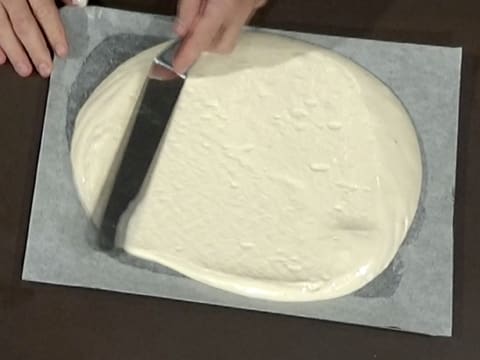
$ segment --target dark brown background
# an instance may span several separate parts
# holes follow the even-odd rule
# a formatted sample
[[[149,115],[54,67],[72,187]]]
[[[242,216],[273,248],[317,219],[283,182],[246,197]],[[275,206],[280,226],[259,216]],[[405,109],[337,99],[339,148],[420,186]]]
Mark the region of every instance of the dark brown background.
[[[480,56],[480,8],[478,0],[383,0],[276,0],[254,20],[256,25],[294,30],[388,40],[459,46],[464,46],[464,55],[456,200],[455,233],[455,275],[454,338],[433,338],[410,334],[201,305],[97,291],[27,283],[20,280],[30,206],[48,82],[37,77],[21,81],[8,65],[0,68],[0,359],[7,359],[263,359],[460,359],[480,359],[480,262],[479,222],[480,187],[474,183],[480,175],[479,156],[480,76],[478,72]],[[101,5],[143,11],[174,14],[176,1],[167,0],[107,0],[94,2]]]

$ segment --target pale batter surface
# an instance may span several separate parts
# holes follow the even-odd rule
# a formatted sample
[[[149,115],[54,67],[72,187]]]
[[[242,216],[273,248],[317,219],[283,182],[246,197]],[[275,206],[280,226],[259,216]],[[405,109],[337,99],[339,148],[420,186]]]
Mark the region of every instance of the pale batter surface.
[[[196,280],[243,295],[279,301],[307,301],[333,298],[353,292],[372,280],[388,266],[405,237],[416,210],[421,188],[421,157],[415,131],[403,106],[385,85],[353,62],[328,50],[291,39],[249,32],[243,36],[232,56],[205,55],[191,71],[180,98],[161,152],[151,170],[151,178],[142,198],[133,208],[120,246],[133,255],[164,264]],[[152,59],[166,45],[161,45],[136,56],[119,67],[96,90],[83,107],[77,118],[71,153],[75,181],[84,207],[92,215],[114,156],[118,148]]]

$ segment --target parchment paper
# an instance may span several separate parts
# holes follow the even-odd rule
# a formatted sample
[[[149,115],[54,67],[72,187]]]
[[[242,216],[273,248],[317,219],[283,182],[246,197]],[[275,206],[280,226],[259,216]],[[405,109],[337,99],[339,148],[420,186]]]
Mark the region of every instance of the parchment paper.
[[[275,32],[321,45],[346,55],[372,72],[389,86],[403,102],[411,115],[418,132],[423,152],[424,184],[421,202],[416,219],[407,239],[390,267],[373,282],[354,294],[334,300],[308,303],[277,303],[246,298],[211,288],[166,268],[120,254],[106,254],[95,248],[91,240],[94,230],[80,203],[73,183],[69,152],[69,145],[75,118],[79,109],[96,86],[119,64],[139,51],[172,37],[171,18],[93,7],[85,9],[65,8],[62,13],[71,45],[71,54],[66,61],[57,59],[51,80],[33,202],[23,276],[25,280],[109,290],[270,312],[450,337],[452,328],[453,212],[461,54],[461,49],[385,42],[279,31]]]

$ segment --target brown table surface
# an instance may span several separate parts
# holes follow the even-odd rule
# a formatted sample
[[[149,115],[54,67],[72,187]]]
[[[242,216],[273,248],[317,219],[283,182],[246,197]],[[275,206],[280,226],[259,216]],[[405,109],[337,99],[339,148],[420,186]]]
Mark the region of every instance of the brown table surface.
[[[255,25],[301,31],[388,40],[459,46],[464,46],[464,56],[456,198],[455,237],[454,338],[436,338],[369,328],[166,300],[83,289],[28,283],[21,281],[21,272],[48,82],[36,76],[25,80],[18,78],[9,66],[0,67],[0,359],[18,359],[276,359],[458,359],[480,359],[480,260],[480,242],[477,237],[480,232],[480,187],[475,185],[475,179],[480,177],[480,142],[476,137],[480,132],[480,3],[475,0],[368,0],[278,0],[255,19]],[[143,11],[174,14],[176,1],[167,0],[107,0],[94,2],[101,5]]]

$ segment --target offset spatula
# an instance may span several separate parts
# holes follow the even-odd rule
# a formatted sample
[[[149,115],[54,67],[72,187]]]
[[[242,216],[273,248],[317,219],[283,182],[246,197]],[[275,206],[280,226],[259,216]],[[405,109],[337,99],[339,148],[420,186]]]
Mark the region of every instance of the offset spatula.
[[[99,246],[106,251],[114,248],[118,222],[131,202],[139,193],[151,165],[153,159],[160,145],[176,103],[178,97],[184,84],[186,76],[175,72],[172,65],[174,56],[180,42],[175,42],[154,59],[131,120],[130,132],[124,140],[123,152],[117,154],[119,161],[119,166],[114,178],[112,189],[107,202],[100,227]]]

